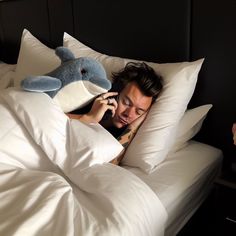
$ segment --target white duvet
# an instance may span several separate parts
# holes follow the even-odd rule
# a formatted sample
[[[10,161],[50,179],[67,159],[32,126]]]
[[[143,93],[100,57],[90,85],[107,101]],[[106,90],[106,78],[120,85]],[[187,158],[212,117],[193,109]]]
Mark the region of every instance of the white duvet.
[[[27,236],[40,235],[45,236],[49,235],[64,236],[74,235],[79,236],[95,235],[102,236],[147,236],[151,235],[156,236],[164,235],[164,231],[167,214],[156,194],[141,180],[129,171],[117,166],[107,163],[117,155],[122,149],[117,141],[105,130],[99,125],[86,125],[78,121],[70,121],[61,110],[45,93],[29,93],[14,89],[0,90],[0,236],[17,235]]]

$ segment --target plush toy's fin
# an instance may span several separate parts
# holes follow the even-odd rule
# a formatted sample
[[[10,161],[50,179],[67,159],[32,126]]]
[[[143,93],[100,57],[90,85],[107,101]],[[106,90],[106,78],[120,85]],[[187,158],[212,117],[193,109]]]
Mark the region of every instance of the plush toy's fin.
[[[29,76],[21,82],[21,86],[24,90],[28,91],[37,92],[45,92],[54,91],[60,89],[62,84],[60,80],[56,78],[49,76]]]
[[[55,51],[56,54],[61,60],[63,62],[69,61],[75,59],[75,56],[74,55],[68,48],[64,47],[60,46],[62,47],[57,47]]]

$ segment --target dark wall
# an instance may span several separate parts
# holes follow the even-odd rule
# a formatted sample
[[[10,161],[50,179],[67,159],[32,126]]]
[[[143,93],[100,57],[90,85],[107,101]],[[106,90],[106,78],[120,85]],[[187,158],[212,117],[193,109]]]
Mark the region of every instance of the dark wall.
[[[225,164],[229,164],[232,160],[236,163],[236,146],[233,145],[231,129],[233,122],[236,122],[236,63],[236,48],[235,44],[236,40],[236,0],[227,0],[223,1],[217,0],[194,0],[192,6],[192,14],[191,59],[195,59],[201,57],[205,57],[205,61],[200,74],[196,90],[190,105],[194,106],[199,104],[210,103],[214,105],[205,122],[202,130],[198,136],[200,140],[221,148],[224,152],[225,156]]]
[[[73,26],[72,2],[68,0],[7,0],[0,2],[0,53],[1,59],[8,63],[16,63],[20,45],[21,34],[24,28],[27,28],[31,33],[45,44],[53,48],[62,44],[63,31],[65,31],[73,33],[74,25]]]
[[[188,60],[190,61],[204,57],[205,61],[202,68],[194,95],[188,107],[193,107],[208,103],[213,103],[213,108],[210,112],[197,139],[222,149],[225,155],[225,162],[227,166],[233,159],[236,163],[235,147],[232,142],[231,126],[236,119],[236,96],[234,90],[236,86],[236,45],[236,0],[187,0],[175,1],[147,0],[142,2],[131,0],[122,0],[118,1],[102,0],[98,1],[94,0],[6,0],[0,2],[0,59],[10,63],[16,62],[19,49],[21,33],[25,27],[45,44],[53,48],[62,44],[62,36],[64,31],[76,37],[81,41],[98,51],[112,55],[157,62],[174,62]]]
[[[145,60],[162,62],[171,61],[180,61],[189,59],[190,25],[190,0],[175,1],[169,0],[162,1],[150,0],[145,0],[145,2],[141,2],[134,0],[122,0],[118,1],[100,0],[98,5],[96,0],[79,1],[74,0],[75,22],[75,36],[87,44],[102,52],[114,55]],[[89,11],[84,11],[84,9],[89,9]]]

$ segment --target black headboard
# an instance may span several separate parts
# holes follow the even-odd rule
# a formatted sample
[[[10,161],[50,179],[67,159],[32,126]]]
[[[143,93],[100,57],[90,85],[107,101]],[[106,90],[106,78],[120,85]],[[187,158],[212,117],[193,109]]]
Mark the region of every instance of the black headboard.
[[[232,144],[231,124],[236,120],[236,96],[234,91],[236,87],[236,45],[236,0],[190,0],[174,1],[148,0],[141,2],[133,0],[121,0],[117,1],[103,0],[98,1],[94,0],[6,0],[0,2],[0,59],[8,63],[16,63],[22,31],[26,28],[45,44],[53,48],[62,44],[63,31],[67,32],[94,49],[106,54],[156,62],[168,62],[191,61],[204,57],[205,59],[199,78],[195,92],[191,101],[189,107],[212,103],[213,107],[196,139],[222,149],[225,156],[224,164],[227,168],[232,161],[236,162],[236,147]]]

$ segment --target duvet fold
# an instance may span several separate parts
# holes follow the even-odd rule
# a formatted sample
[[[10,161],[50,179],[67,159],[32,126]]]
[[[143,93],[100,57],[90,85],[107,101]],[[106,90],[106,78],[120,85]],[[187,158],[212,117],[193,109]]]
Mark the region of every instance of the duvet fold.
[[[0,91],[0,102],[0,235],[8,236],[13,235],[40,235],[45,236],[49,235],[110,236],[164,236],[165,223],[167,219],[167,214],[162,204],[155,193],[139,178],[124,168],[110,164],[109,160],[116,156],[122,149],[117,141],[99,125],[84,126],[81,122],[71,122],[56,103],[47,95],[43,93],[30,93],[13,88]],[[97,135],[103,135],[104,139],[91,141],[92,145],[85,147],[84,133],[89,134],[95,131]],[[102,145],[105,139],[111,145]]]

